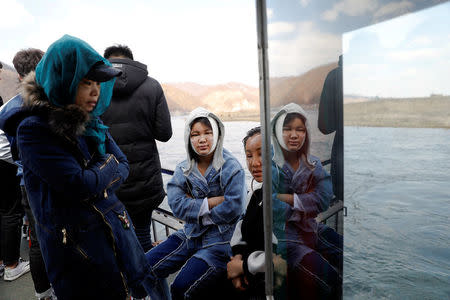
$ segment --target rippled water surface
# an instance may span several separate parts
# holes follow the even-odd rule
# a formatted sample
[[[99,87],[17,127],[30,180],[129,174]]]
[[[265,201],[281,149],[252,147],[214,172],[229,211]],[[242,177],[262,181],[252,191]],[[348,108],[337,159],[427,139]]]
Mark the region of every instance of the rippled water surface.
[[[349,209],[344,225],[344,296],[348,299],[450,299],[450,236],[449,232],[450,200],[450,130],[441,129],[367,128],[345,127],[345,204]]]

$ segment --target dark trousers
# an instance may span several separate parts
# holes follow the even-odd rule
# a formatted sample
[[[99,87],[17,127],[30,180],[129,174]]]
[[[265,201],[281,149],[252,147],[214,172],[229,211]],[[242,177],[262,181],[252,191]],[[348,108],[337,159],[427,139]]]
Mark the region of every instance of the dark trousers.
[[[13,164],[0,160],[0,189],[1,193],[0,208],[0,260],[3,260],[4,265],[11,265],[17,262],[20,256],[21,230],[23,214],[23,210],[20,201],[21,197],[20,190],[20,180],[16,175],[17,171],[17,167]]]
[[[146,252],[152,248],[152,244],[150,228],[151,222],[152,210],[148,209],[137,213],[130,213],[130,217],[133,223],[136,235],[139,241],[145,252]]]
[[[146,210],[136,213],[129,213],[138,240],[145,252],[149,251],[152,247],[151,233],[150,230],[152,211],[154,210]],[[130,291],[132,296],[136,298],[143,298],[148,294],[143,287],[136,287]]]
[[[30,245],[31,243],[29,257],[30,255],[30,269],[33,282],[37,293],[42,293],[50,288],[50,283],[48,279],[38,240],[36,236],[35,225],[35,220],[29,205],[26,189],[22,186],[21,188],[22,192],[22,204],[29,221]]]

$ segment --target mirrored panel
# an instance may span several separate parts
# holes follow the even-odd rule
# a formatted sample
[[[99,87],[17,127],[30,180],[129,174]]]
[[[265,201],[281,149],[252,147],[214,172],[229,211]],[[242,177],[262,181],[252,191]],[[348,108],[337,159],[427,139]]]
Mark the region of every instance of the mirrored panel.
[[[450,193],[448,172],[450,147],[450,21],[450,4],[446,3],[377,24],[343,34],[344,70],[345,173],[345,193],[349,216],[345,219],[345,238],[344,295],[354,298],[416,298],[439,299],[445,298],[449,291],[449,254],[448,212]]]
[[[397,289],[400,280],[385,258],[391,251],[389,239],[380,230],[386,220],[379,210],[390,211],[394,204],[378,199],[377,179],[395,182],[401,176],[416,173],[407,162],[398,167],[401,173],[390,170],[398,158],[388,151],[378,160],[366,156],[377,148],[386,149],[393,147],[409,149],[417,141],[411,134],[411,129],[396,133],[392,139],[383,139],[392,134],[378,127],[448,127],[448,57],[447,6],[440,1],[267,1],[271,116],[280,119],[284,117],[283,113],[296,112],[307,115],[306,133],[302,133],[302,122],[280,121],[272,128],[274,135],[278,134],[279,148],[274,141],[274,197],[274,232],[283,242],[278,252],[288,263],[287,280],[277,282],[276,278],[284,275],[274,272],[276,296],[297,295],[315,299],[323,295],[330,297],[340,293],[343,281],[344,298],[399,297],[407,290],[408,283],[420,277],[419,273],[405,275],[404,289]],[[309,138],[309,159],[320,161],[324,168],[310,166],[299,150],[296,158],[292,150],[305,135]],[[322,289],[307,276],[302,277],[293,266],[297,264],[313,272],[321,268],[323,272],[314,277],[326,283],[327,288]],[[449,237],[440,231],[445,222],[439,215],[440,224],[429,231],[446,241]],[[436,241],[432,248],[439,253],[435,262],[443,263],[443,245]],[[426,297],[427,293],[416,288],[408,291],[410,296],[421,295]],[[448,139],[448,130],[437,129],[440,141]],[[436,156],[442,158],[448,151],[448,143],[441,143],[445,150]],[[430,10],[439,11],[430,19],[422,15]],[[448,196],[447,190],[439,188],[439,197]],[[379,140],[368,136],[366,130],[372,130]],[[417,161],[435,156],[423,153]],[[305,184],[304,177],[313,179],[314,185]],[[393,271],[389,274],[379,271],[378,266]],[[445,288],[441,285],[441,290],[433,295],[437,300]],[[342,255],[342,238],[345,234],[344,261]],[[424,117],[424,106],[430,109],[429,117]],[[331,197],[327,197],[327,184],[331,185]],[[390,233],[399,228],[386,225]],[[390,259],[401,260],[402,252]],[[317,177],[320,172],[331,178]],[[426,174],[435,177],[440,171]],[[392,193],[391,189],[379,188],[388,193]],[[311,197],[314,192],[322,193],[317,197]],[[332,217],[325,220],[321,217],[328,214]],[[441,166],[449,166],[440,160]],[[433,189],[430,184],[424,190]],[[407,217],[401,213],[397,218]],[[396,107],[388,106],[393,101]],[[374,130],[366,126],[377,126]],[[381,162],[388,165],[381,168]],[[358,198],[362,192],[365,198]],[[293,206],[290,196],[294,196]],[[441,268],[438,272],[446,274]]]

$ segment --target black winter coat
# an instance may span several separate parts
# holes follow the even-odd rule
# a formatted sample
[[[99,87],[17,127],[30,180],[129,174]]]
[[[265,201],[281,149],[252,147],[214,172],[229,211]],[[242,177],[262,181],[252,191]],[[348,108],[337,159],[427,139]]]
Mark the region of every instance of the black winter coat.
[[[167,103],[161,86],[155,79],[148,77],[147,65],[128,59],[110,59],[113,66],[123,71],[121,77],[116,80],[110,106],[102,116],[104,123],[110,127],[110,131],[114,139],[129,161],[130,171],[129,177],[115,193],[125,205],[130,214],[134,215],[145,210],[155,209],[161,203],[165,196],[161,172],[160,160],[155,140],[166,142],[171,138],[172,134],[170,115]]]

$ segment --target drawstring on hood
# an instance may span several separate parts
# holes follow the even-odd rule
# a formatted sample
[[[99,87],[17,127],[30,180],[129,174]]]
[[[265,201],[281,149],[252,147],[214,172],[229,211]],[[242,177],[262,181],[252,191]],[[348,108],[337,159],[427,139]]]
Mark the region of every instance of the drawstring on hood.
[[[214,139],[214,143],[210,150],[209,154],[215,151],[213,158],[212,165],[216,171],[219,171],[225,161],[223,157],[223,142],[225,131],[224,126],[220,119],[216,115],[202,107],[198,107],[191,112],[188,117],[185,124],[185,133],[184,137],[187,157],[187,168],[183,170],[184,174],[187,175],[191,172],[195,164],[195,159],[191,155],[189,149],[190,148],[195,151],[191,144],[190,137],[191,126],[194,121],[199,118],[204,117],[210,121],[213,132]],[[218,133],[214,132],[215,129]]]
[[[297,113],[301,115],[305,118],[305,122],[306,132],[305,141],[307,138],[307,145],[304,144],[299,148],[306,147],[304,154],[301,158],[311,170],[314,168],[314,163],[311,162],[309,156],[311,139],[310,136],[310,129],[307,115],[303,108],[297,104],[293,103],[289,103],[282,108],[273,118],[271,122],[271,134],[274,154],[273,156],[273,160],[278,167],[282,168],[285,162],[285,161],[282,149],[289,151],[283,139],[282,134],[283,124],[287,114],[292,113]]]

